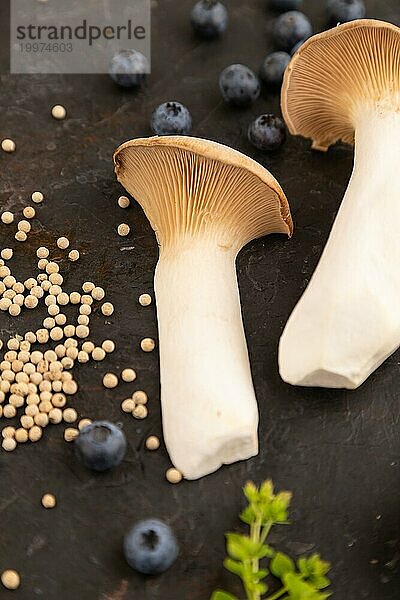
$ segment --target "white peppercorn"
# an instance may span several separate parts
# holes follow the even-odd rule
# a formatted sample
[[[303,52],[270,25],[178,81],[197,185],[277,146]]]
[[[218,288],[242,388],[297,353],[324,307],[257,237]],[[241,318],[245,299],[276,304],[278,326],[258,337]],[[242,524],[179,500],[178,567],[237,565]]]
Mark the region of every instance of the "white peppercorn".
[[[38,204],[42,202],[43,202],[44,198],[43,194],[39,191],[36,191],[32,193],[31,198],[33,202]]]
[[[58,238],[56,243],[57,243],[58,248],[63,249],[63,250],[68,248],[70,244],[69,239],[65,237],[61,237],[59,238]]]
[[[136,378],[136,373],[133,369],[129,368],[127,368],[123,370],[121,374],[121,377],[124,382],[133,382]]]

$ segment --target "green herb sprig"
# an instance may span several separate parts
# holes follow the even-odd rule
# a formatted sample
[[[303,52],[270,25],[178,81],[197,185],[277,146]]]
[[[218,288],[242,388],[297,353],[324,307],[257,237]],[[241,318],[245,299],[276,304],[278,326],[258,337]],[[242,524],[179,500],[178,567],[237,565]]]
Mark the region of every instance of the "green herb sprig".
[[[323,590],[330,586],[330,582],[326,575],[330,568],[330,564],[322,560],[318,554],[300,558],[295,562],[287,555],[274,549],[266,541],[273,526],[289,524],[288,513],[292,496],[290,492],[283,491],[275,494],[272,481],[267,480],[258,487],[252,482],[247,483],[243,489],[248,505],[240,515],[240,519],[250,527],[248,535],[236,533],[226,533],[227,557],[224,562],[224,568],[241,578],[247,600],[326,600],[331,594]],[[282,582],[282,587],[272,595],[266,596],[269,588],[265,580],[271,574]],[[239,600],[236,596],[221,590],[216,590],[212,595],[210,600]],[[260,568],[260,562],[263,558],[269,560],[267,568]]]

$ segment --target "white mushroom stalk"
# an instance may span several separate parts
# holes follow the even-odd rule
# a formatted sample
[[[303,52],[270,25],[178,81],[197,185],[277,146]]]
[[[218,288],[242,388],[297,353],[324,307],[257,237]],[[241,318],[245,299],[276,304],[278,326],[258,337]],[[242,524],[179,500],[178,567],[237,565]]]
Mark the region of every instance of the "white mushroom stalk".
[[[355,389],[391,354],[400,346],[400,238],[398,226],[400,215],[400,29],[390,24],[376,21],[362,20],[344,25],[314,37],[304,44],[292,62],[286,75],[282,96],[284,114],[291,131],[312,138],[315,148],[325,150],[338,139],[355,143],[355,156],[353,173],[328,241],[316,270],[305,292],[292,313],[280,340],[279,357],[280,374],[286,382],[297,385]]]
[[[132,140],[120,147],[115,154],[116,171],[118,179],[143,207],[157,236],[160,248],[160,256],[155,275],[155,286],[159,331],[162,415],[165,442],[173,464],[189,479],[199,478],[216,470],[223,464],[249,458],[258,452],[258,414],[241,314],[241,308],[236,276],[235,259],[240,248],[252,239],[271,232],[291,234],[292,225],[288,204],[279,185],[269,172],[250,159],[229,148],[209,141],[177,136]]]

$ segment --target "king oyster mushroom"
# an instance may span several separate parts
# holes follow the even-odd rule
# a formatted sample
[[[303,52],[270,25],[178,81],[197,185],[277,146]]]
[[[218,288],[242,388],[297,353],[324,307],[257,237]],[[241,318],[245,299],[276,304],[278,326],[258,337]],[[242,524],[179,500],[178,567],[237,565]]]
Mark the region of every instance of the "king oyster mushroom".
[[[295,385],[356,389],[400,344],[400,238],[398,226],[400,215],[400,28],[388,23],[372,20],[359,20],[339,26],[315,36],[304,43],[295,55],[286,72],[282,92],[282,106],[284,117],[291,133],[311,138],[315,149],[325,150],[338,140],[356,144],[353,173],[328,241],[314,275],[288,321],[280,342],[279,358],[280,374],[285,381]]]
[[[243,326],[235,263],[239,250],[252,239],[271,233],[292,234],[292,223],[288,203],[280,186],[270,173],[253,160],[230,148],[211,141],[182,136],[164,136],[129,141],[118,148],[114,156],[117,178],[127,190],[142,206],[156,234],[160,249],[160,255],[155,275],[155,286],[159,332],[162,416],[165,442],[173,464],[189,479],[199,478],[218,469],[223,464],[249,458],[258,452],[258,414]]]

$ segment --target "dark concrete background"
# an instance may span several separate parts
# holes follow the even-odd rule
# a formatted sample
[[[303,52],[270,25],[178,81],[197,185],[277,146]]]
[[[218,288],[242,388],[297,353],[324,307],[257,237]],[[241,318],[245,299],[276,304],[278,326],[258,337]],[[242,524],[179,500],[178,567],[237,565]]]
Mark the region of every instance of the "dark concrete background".
[[[43,441],[0,455],[0,569],[15,568],[22,574],[22,587],[11,596],[17,600],[129,600],[206,600],[216,586],[225,586],[240,595],[240,583],[223,570],[224,532],[237,527],[242,498],[240,488],[246,480],[272,477],[278,487],[294,491],[292,526],[276,530],[270,539],[294,555],[315,550],[332,562],[333,596],[339,600],[396,600],[400,597],[399,440],[399,353],[395,354],[355,392],[293,388],[281,382],[277,370],[277,342],[290,313],[315,268],[347,184],[352,164],[353,149],[339,145],[323,155],[311,152],[309,142],[292,138],[275,156],[262,155],[248,145],[244,133],[251,118],[263,112],[279,111],[279,98],[264,93],[253,107],[239,112],[222,104],[217,85],[218,73],[231,62],[243,62],[256,69],[271,46],[269,31],[273,15],[265,9],[266,0],[226,0],[230,13],[230,27],[222,40],[205,43],[193,37],[187,20],[191,1],[160,0],[153,3],[153,70],[146,87],[138,93],[122,92],[105,76],[0,76],[0,136],[16,140],[18,152],[0,156],[0,208],[20,211],[34,189],[42,189],[46,197],[27,243],[18,246],[14,265],[21,278],[30,273],[35,263],[33,252],[42,242],[54,248],[57,236],[67,234],[83,256],[78,263],[63,266],[69,291],[89,278],[104,286],[117,311],[107,321],[97,314],[92,320],[92,334],[97,341],[111,336],[119,348],[107,362],[75,369],[80,389],[74,403],[82,416],[103,417],[123,423],[131,448],[121,468],[99,477],[85,471],[74,460],[72,448],[62,440],[62,426],[47,428]],[[169,462],[165,449],[149,455],[142,447],[148,433],[161,434],[157,354],[144,354],[137,347],[141,336],[157,336],[155,309],[138,307],[137,295],[152,290],[152,277],[158,254],[154,236],[138,204],[124,213],[115,203],[122,190],[114,179],[111,155],[123,140],[149,134],[149,117],[156,104],[173,98],[183,102],[192,110],[195,135],[212,138],[244,151],[269,168],[281,183],[291,204],[296,232],[290,241],[279,235],[250,243],[239,255],[238,270],[246,330],[261,415],[259,457],[227,467],[202,480],[173,487],[163,477]],[[121,538],[133,521],[152,515],[167,519],[175,529],[181,543],[181,556],[173,568],[158,579],[143,579],[127,567],[121,553]],[[132,386],[106,392],[100,383],[103,372],[133,365],[138,371],[137,386],[149,392],[150,417],[140,423],[121,413],[119,405]],[[17,320],[0,315],[0,337],[39,326],[40,314],[26,312]],[[399,22],[399,6],[396,0],[368,0],[368,16]],[[305,0],[304,11],[311,17],[316,31],[325,28],[323,1]],[[0,5],[2,73],[7,73],[7,9]],[[58,509],[47,512],[39,506],[43,492],[52,491],[58,497]],[[50,118],[50,107],[59,102],[68,108],[68,120],[59,123]],[[124,239],[116,235],[116,226],[125,220],[131,225],[131,235]],[[1,246],[13,243],[10,229],[0,227]],[[12,595],[0,588],[1,600]]]

